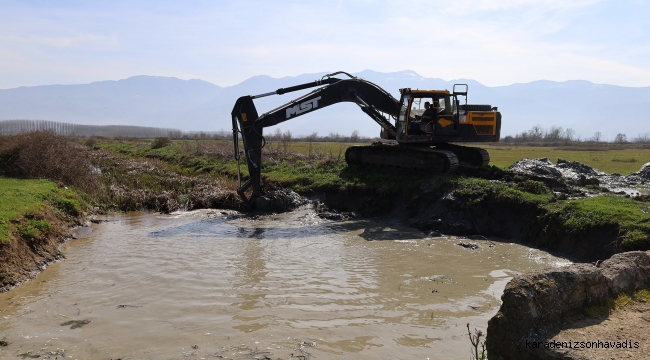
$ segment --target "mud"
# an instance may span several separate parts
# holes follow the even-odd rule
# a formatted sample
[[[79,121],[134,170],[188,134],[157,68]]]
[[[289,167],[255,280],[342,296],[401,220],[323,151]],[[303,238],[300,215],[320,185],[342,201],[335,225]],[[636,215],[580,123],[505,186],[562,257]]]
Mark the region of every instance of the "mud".
[[[10,236],[11,241],[6,243],[0,243],[0,293],[8,291],[34,278],[49,265],[65,258],[60,249],[61,245],[67,241],[84,235],[91,231],[87,224],[82,222],[82,218],[72,219],[61,216],[51,210],[44,210],[41,214],[52,226],[52,232],[47,236],[43,238],[23,239],[14,234]]]
[[[229,211],[203,210],[162,215],[137,213],[104,216],[91,233],[65,246],[66,261],[51,265],[33,281],[0,296],[0,332],[9,345],[0,349],[0,358],[11,358],[22,353],[45,358],[65,348],[65,358],[126,358],[149,359],[172,358],[299,358],[379,358],[402,359],[425,358],[468,359],[469,350],[466,323],[485,332],[487,320],[497,312],[501,291],[512,275],[549,266],[563,266],[571,262],[524,246],[492,239],[496,247],[486,241],[434,236],[387,221],[359,219],[344,221],[323,219],[310,208],[300,208],[292,212],[251,216]],[[476,250],[456,245],[462,241],[481,245]],[[76,323],[83,327],[71,329]]]

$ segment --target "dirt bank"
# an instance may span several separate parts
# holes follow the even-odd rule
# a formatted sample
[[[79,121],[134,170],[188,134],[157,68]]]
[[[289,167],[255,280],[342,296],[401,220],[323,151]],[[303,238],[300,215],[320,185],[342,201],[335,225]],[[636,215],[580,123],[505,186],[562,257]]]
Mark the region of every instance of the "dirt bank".
[[[575,264],[564,268],[536,271],[518,276],[509,282],[502,296],[503,303],[497,315],[488,322],[487,348],[490,360],[525,359],[575,359],[584,358],[584,352],[579,349],[568,351],[564,349],[554,349],[545,344],[552,340],[563,329],[581,326],[575,320],[583,318],[588,309],[595,309],[610,306],[612,299],[616,299],[619,295],[637,290],[650,288],[650,252],[637,251],[617,254],[597,265],[589,264]],[[585,339],[581,338],[571,339],[576,342],[585,341],[604,341],[623,342],[631,339],[611,338],[601,338]],[[632,342],[647,342],[646,334],[637,333]],[[632,358],[643,358],[648,353],[634,352]],[[642,351],[644,347],[630,349],[629,343],[624,351]],[[633,331],[635,324],[625,324],[628,329]]]
[[[50,209],[46,209],[36,216],[50,224],[49,230],[45,233],[30,237],[16,233],[10,234],[10,242],[0,242],[0,292],[5,292],[33,278],[50,264],[65,258],[59,249],[64,242],[74,237],[71,229],[82,225],[82,218],[76,218],[64,217]],[[24,222],[29,219],[22,219],[19,221]]]
[[[605,259],[616,253],[629,250],[650,250],[650,231],[643,223],[648,201],[648,195],[629,196],[624,192],[616,194],[596,184],[622,185],[638,187],[650,183],[650,164],[644,165],[639,172],[625,177],[613,176],[618,182],[602,180],[613,177],[578,162],[562,162],[555,166],[546,159],[526,159],[515,163],[508,171],[493,167],[480,169],[464,168],[459,175],[440,176],[426,179],[416,189],[386,194],[366,188],[359,191],[329,192],[318,198],[328,208],[343,212],[350,211],[365,216],[382,216],[400,220],[408,225],[426,232],[463,236],[492,236],[509,239],[569,256],[575,261],[593,261]],[[623,213],[632,215],[623,218]]]

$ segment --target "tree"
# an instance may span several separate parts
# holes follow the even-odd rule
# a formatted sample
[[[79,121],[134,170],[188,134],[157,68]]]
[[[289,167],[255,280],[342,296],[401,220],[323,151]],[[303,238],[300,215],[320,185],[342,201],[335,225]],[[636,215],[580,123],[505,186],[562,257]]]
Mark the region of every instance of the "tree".
[[[310,142],[314,142],[314,141],[318,140],[318,132],[313,132],[313,133],[307,136],[306,139],[306,140]]]
[[[598,131],[594,133],[593,137],[593,141],[596,142],[600,142],[600,141],[602,137],[602,133],[599,131]]]
[[[616,143],[627,143],[627,139],[626,134],[620,133],[618,133],[615,138],[614,141]]]
[[[350,137],[350,141],[353,142],[358,142],[360,138],[359,132],[358,130],[354,130],[351,135]]]
[[[643,134],[639,134],[633,141],[637,143],[650,143],[650,133],[647,132]]]

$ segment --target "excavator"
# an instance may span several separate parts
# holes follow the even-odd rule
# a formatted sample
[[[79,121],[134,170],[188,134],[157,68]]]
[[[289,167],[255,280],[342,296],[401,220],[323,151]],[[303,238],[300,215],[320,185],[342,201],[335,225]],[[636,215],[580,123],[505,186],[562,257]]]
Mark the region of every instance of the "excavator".
[[[255,208],[255,202],[261,195],[261,184],[262,150],[266,143],[263,133],[264,129],[340,102],[352,102],[381,127],[380,138],[388,141],[362,146],[351,146],[346,150],[345,159],[350,166],[367,165],[389,166],[424,170],[436,174],[455,172],[460,165],[485,166],[489,165],[489,155],[485,149],[460,145],[453,143],[484,142],[496,142],[500,139],[501,115],[497,108],[489,105],[475,105],[467,103],[468,84],[454,84],[452,93],[447,90],[416,90],[409,88],[399,89],[401,98],[397,99],[376,84],[340,71],[325,75],[318,80],[257,95],[249,95],[238,98],[231,113],[232,117],[234,151],[238,166],[239,187],[237,192],[250,208]],[[318,89],[267,112],[259,116],[253,100],[263,97],[314,88]],[[249,172],[249,179],[241,185],[239,139],[241,134]],[[245,193],[249,188],[253,189],[249,198]]]

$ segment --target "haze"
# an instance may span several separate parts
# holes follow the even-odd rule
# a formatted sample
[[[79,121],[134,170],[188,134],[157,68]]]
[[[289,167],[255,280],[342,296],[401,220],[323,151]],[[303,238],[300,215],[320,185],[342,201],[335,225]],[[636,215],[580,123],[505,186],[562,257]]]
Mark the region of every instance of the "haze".
[[[650,24],[647,20],[650,4],[646,1],[551,0],[423,1],[374,1],[366,0],[314,1],[212,1],[175,2],[171,1],[109,1],[3,1],[0,16],[0,89],[37,85],[90,83],[94,81],[123,79],[136,75],[170,76],[185,79],[197,78],[222,86],[234,85],[256,75],[278,77],[342,70],[357,72],[367,69],[388,73],[410,69],[427,78],[454,79],[473,79],[487,86],[498,86],[542,80],[562,81],[579,79],[596,83],[635,87],[650,86]]]

